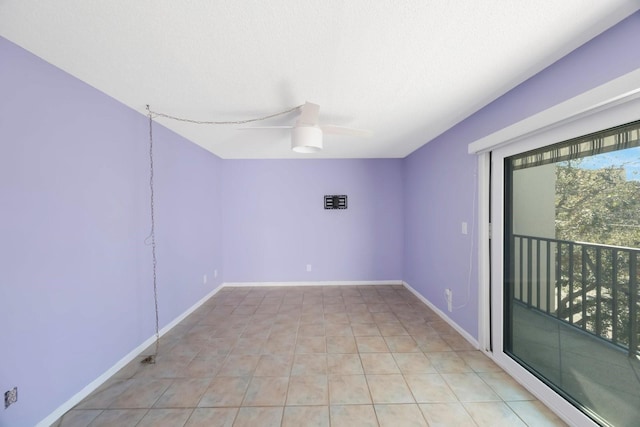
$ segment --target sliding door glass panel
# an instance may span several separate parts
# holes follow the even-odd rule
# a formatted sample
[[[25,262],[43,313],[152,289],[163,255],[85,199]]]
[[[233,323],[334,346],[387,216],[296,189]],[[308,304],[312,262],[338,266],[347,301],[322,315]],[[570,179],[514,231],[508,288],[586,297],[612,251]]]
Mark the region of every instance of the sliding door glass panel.
[[[637,426],[640,421],[640,364],[639,360],[640,304],[639,290],[640,235],[640,121],[515,156],[505,159],[505,302],[504,347],[506,353],[599,423],[620,426]]]

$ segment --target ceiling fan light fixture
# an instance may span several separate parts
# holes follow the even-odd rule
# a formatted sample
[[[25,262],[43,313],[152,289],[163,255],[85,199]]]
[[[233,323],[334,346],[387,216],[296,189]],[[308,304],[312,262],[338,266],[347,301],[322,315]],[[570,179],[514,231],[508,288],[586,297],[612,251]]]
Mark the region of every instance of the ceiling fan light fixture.
[[[291,147],[294,152],[301,153],[315,153],[323,149],[322,140],[322,131],[319,127],[311,126],[297,126],[292,129],[291,138]]]

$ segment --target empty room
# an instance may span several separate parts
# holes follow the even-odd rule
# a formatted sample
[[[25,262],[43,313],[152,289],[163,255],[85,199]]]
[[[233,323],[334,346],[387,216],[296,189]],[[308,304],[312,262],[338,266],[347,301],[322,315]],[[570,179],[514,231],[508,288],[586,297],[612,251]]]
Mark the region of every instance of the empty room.
[[[640,418],[640,79],[640,4],[637,0],[495,1],[365,1],[111,2],[0,0],[0,394],[0,427],[57,426],[635,426]]]

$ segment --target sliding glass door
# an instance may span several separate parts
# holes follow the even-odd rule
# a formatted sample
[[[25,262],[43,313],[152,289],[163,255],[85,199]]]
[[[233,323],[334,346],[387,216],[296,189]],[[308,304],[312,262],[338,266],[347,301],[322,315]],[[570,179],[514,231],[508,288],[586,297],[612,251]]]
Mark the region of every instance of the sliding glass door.
[[[599,424],[621,426],[637,426],[640,422],[640,364],[639,360],[640,308],[639,286],[640,236],[640,121],[524,152],[501,156],[503,178],[502,349],[507,356]]]

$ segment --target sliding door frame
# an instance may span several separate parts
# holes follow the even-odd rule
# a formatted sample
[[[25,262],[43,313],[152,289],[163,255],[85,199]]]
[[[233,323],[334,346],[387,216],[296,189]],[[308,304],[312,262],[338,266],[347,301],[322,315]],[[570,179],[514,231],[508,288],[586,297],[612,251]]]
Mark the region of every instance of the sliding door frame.
[[[533,116],[469,145],[469,153],[478,154],[478,203],[479,327],[478,335],[480,348],[502,368],[565,421],[571,425],[597,425],[587,416],[541,381],[504,352],[504,266],[505,158],[524,152],[640,119],[640,69],[628,74]]]

